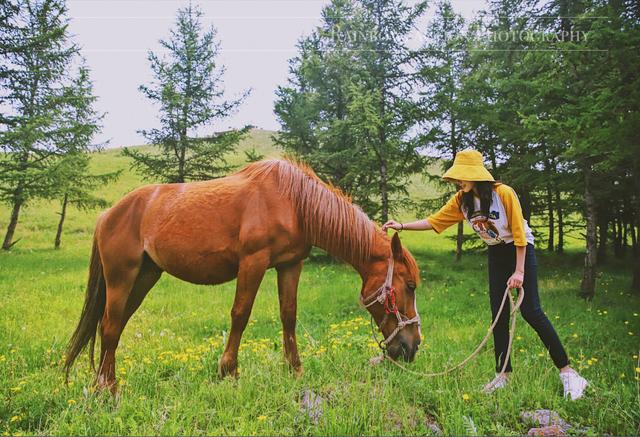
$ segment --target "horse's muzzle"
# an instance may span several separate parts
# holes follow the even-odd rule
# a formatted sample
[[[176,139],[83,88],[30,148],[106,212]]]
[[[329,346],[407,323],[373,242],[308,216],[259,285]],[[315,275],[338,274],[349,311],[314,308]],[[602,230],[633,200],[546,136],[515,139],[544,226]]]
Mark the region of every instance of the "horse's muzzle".
[[[387,352],[390,357],[395,360],[400,358],[407,362],[412,362],[414,359],[417,352],[420,341],[412,342],[402,337],[400,337],[387,347]]]

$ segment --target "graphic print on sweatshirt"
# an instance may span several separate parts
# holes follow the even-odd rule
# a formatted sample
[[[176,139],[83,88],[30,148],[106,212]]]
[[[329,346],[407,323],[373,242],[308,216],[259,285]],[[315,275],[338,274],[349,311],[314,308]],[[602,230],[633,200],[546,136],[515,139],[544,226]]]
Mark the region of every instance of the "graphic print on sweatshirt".
[[[468,220],[473,229],[480,237],[483,240],[490,245],[494,245],[503,242],[502,238],[500,236],[497,228],[492,220],[499,220],[500,215],[499,211],[491,210],[488,218],[477,209]]]

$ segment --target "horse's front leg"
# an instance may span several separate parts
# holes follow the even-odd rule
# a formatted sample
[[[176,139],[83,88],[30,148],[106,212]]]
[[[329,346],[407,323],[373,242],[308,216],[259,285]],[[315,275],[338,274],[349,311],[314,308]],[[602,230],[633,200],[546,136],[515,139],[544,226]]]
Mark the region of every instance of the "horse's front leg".
[[[284,355],[292,369],[299,377],[302,373],[302,368],[298,352],[295,329],[296,325],[297,301],[297,290],[303,262],[277,267],[278,277],[278,287],[280,306],[280,315],[283,328],[283,335]]]
[[[237,376],[237,359],[238,351],[242,335],[248,321],[257,292],[269,263],[269,254],[265,251],[261,251],[242,258],[240,262],[237,279],[236,293],[233,306],[231,312],[231,328],[229,337],[224,351],[219,363],[219,373],[222,378],[228,375]]]

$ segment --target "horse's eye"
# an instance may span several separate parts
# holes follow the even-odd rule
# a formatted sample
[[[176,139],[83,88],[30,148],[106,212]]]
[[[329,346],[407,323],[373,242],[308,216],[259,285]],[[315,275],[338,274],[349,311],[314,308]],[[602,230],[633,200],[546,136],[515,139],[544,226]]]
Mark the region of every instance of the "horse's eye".
[[[410,291],[414,292],[416,288],[416,284],[414,283],[407,283],[407,287]]]

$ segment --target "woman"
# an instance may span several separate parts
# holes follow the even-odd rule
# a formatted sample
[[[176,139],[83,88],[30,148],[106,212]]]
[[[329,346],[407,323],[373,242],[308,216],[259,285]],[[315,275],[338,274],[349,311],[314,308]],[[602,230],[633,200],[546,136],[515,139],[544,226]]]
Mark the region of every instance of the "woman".
[[[569,364],[567,355],[555,330],[540,306],[537,284],[537,265],[534,247],[534,237],[523,215],[517,195],[511,187],[496,181],[484,166],[482,156],[478,151],[467,149],[456,154],[453,166],[443,174],[443,179],[455,183],[460,189],[440,210],[426,219],[404,224],[391,220],[384,224],[382,229],[409,230],[433,230],[439,233],[454,224],[466,219],[474,230],[488,245],[488,259],[490,298],[493,319],[497,313],[507,284],[511,288],[523,287],[526,292],[520,309],[523,317],[535,330],[548,350],[555,365],[560,371],[560,378],[564,387],[564,396],[575,400],[581,397],[588,383]],[[484,387],[484,391],[489,393],[506,386],[512,369],[510,357],[506,357],[509,337],[509,311],[503,311],[493,332],[496,364],[496,372],[501,372],[505,357],[508,361],[504,374],[497,373],[495,378]]]

